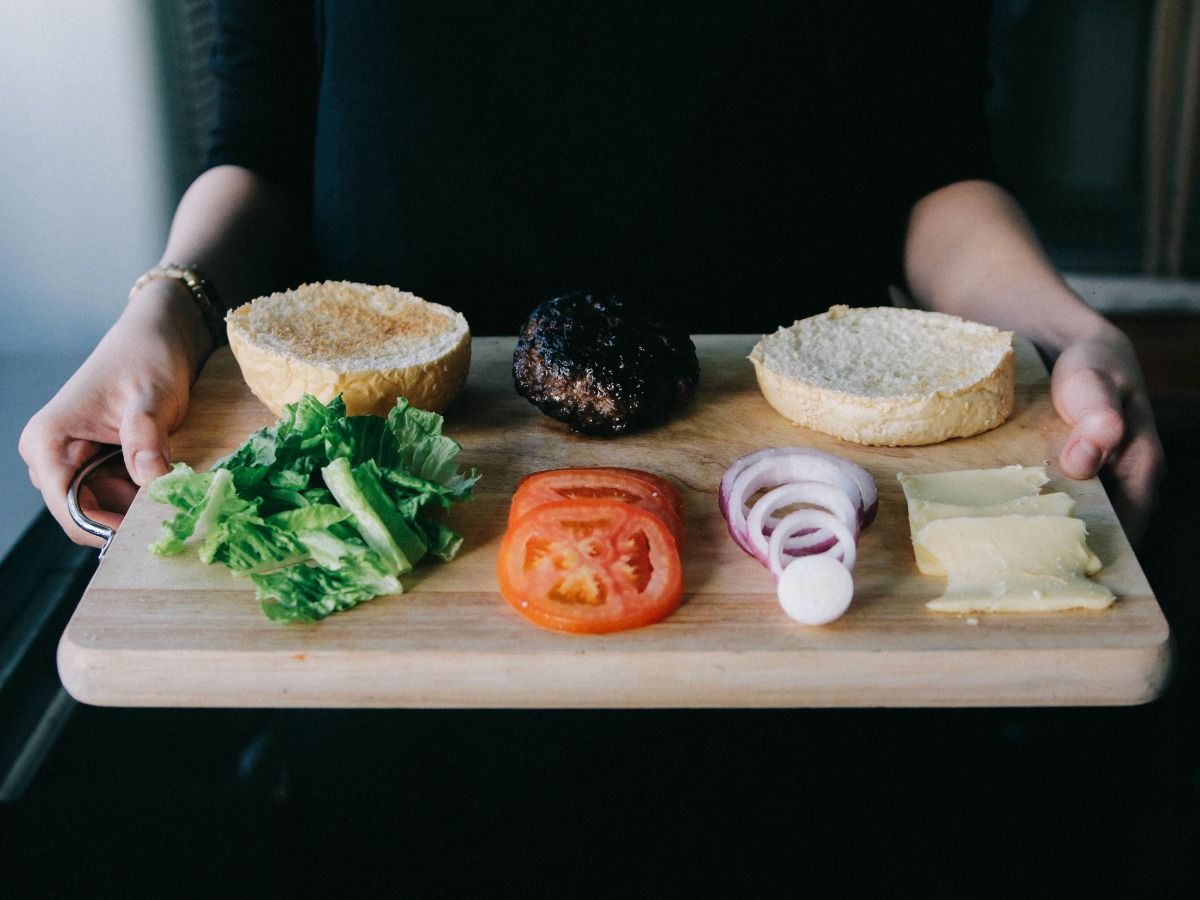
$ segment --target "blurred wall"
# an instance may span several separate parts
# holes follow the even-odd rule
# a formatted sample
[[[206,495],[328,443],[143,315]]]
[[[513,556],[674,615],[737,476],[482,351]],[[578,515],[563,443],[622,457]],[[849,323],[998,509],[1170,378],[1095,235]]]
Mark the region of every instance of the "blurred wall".
[[[0,0],[0,234],[0,354],[53,352],[83,355],[119,313],[132,281],[159,258],[174,201],[159,92],[151,0]]]

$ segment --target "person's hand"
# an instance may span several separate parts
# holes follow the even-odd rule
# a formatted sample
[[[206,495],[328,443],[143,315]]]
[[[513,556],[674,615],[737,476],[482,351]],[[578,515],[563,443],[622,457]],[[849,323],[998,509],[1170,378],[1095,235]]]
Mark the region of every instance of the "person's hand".
[[[1164,471],[1164,456],[1132,342],[1121,332],[1108,323],[1065,347],[1054,364],[1051,382],[1052,401],[1057,412],[1072,428],[1060,456],[1061,469],[1068,478],[1084,479],[1100,473],[1106,484],[1115,509],[1130,539],[1135,540],[1143,533],[1153,506],[1156,487]]]
[[[47,507],[69,537],[78,544],[100,545],[100,540],[82,531],[69,519],[65,496],[75,472],[105,444],[121,444],[126,471],[99,470],[79,492],[80,507],[91,519],[116,529],[138,489],[169,469],[168,435],[181,423],[187,407],[191,382],[211,343],[198,311],[179,282],[157,279],[143,287],[93,353],[47,405],[31,418],[20,437],[19,450],[28,467],[31,481],[41,492]]]

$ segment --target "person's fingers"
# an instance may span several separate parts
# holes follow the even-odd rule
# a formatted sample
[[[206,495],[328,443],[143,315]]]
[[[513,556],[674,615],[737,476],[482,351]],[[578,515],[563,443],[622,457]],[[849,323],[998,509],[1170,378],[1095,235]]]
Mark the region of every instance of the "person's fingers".
[[[143,302],[130,315],[122,315],[81,367],[25,427],[19,446],[29,468],[31,482],[41,491],[47,507],[61,527],[75,542],[95,545],[99,542],[72,524],[65,505],[68,487],[83,465],[104,445],[121,445],[123,465],[118,460],[89,474],[87,488],[80,488],[79,505],[90,518],[108,525],[118,524],[138,486],[168,471],[167,431],[179,425],[186,409],[190,383],[200,351],[175,317],[177,301],[159,304]]]
[[[87,485],[95,499],[97,509],[113,514],[119,519],[129,509],[139,489],[131,480],[120,461],[116,461],[114,468],[105,472],[106,466],[99,469],[88,478]]]
[[[103,542],[76,526],[67,509],[66,497],[70,483],[75,474],[96,451],[99,446],[94,442],[81,439],[51,437],[57,430],[51,427],[44,428],[35,420],[23,431],[19,445],[19,451],[29,467],[31,481],[42,494],[47,509],[72,541],[79,544],[99,546]]]
[[[1111,379],[1094,369],[1085,367],[1076,369],[1052,382],[1052,399],[1059,414],[1072,428],[1060,455],[1060,464],[1065,475],[1076,479],[1091,478],[1119,448],[1126,433],[1126,425],[1122,409],[1123,397]]]
[[[128,504],[118,510],[113,507],[108,499],[100,500],[90,481],[80,486],[78,497],[80,508],[90,519],[115,530],[121,525],[124,517],[124,511],[128,508]],[[136,487],[127,481],[125,483],[131,492],[136,493]],[[100,539],[96,538],[95,542],[100,545]]]
[[[1157,490],[1165,471],[1165,460],[1162,445],[1154,425],[1153,416],[1144,397],[1135,397],[1128,405],[1128,440],[1110,462],[1108,472],[1104,473],[1104,479],[1118,517],[1131,541],[1136,542],[1143,534],[1154,506]]]
[[[144,402],[127,408],[120,425],[120,437],[126,468],[135,483],[143,487],[157,477],[169,471],[169,463],[166,430],[152,403]]]
[[[1131,441],[1112,462],[1111,477],[1104,477],[1115,512],[1131,542],[1136,543],[1145,531],[1154,503],[1162,465],[1161,451],[1156,440],[1147,434]]]
[[[1072,430],[1061,454],[1060,461],[1064,474],[1071,478],[1082,479],[1094,476],[1120,446],[1125,433],[1123,420],[1115,409],[1093,410],[1083,416]]]

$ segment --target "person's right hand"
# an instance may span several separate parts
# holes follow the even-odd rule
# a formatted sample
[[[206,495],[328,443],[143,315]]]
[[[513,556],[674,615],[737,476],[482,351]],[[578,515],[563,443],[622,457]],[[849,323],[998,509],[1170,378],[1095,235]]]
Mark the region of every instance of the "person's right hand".
[[[113,528],[118,527],[138,488],[169,469],[168,435],[180,424],[186,412],[191,383],[213,343],[185,287],[173,280],[159,279],[143,286],[92,354],[46,406],[33,416],[22,432],[18,448],[28,466],[31,481],[41,492],[47,507],[73,542],[97,546],[102,542],[78,528],[67,513],[66,496],[73,475],[105,444],[120,444],[127,472],[114,475],[97,472],[79,492],[80,507],[89,518]]]

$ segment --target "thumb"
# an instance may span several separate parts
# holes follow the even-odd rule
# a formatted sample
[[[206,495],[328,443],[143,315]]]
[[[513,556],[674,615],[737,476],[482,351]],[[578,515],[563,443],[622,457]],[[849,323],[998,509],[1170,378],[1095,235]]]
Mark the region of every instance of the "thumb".
[[[162,414],[149,403],[133,404],[126,411],[118,428],[126,467],[136,484],[143,486],[170,469],[166,430],[162,421]]]
[[[1093,477],[1119,447],[1125,435],[1126,426],[1122,411],[1124,398],[1112,380],[1094,368],[1081,367],[1052,380],[1053,402],[1060,415],[1072,428],[1060,456],[1060,464],[1066,477],[1079,479]]]

